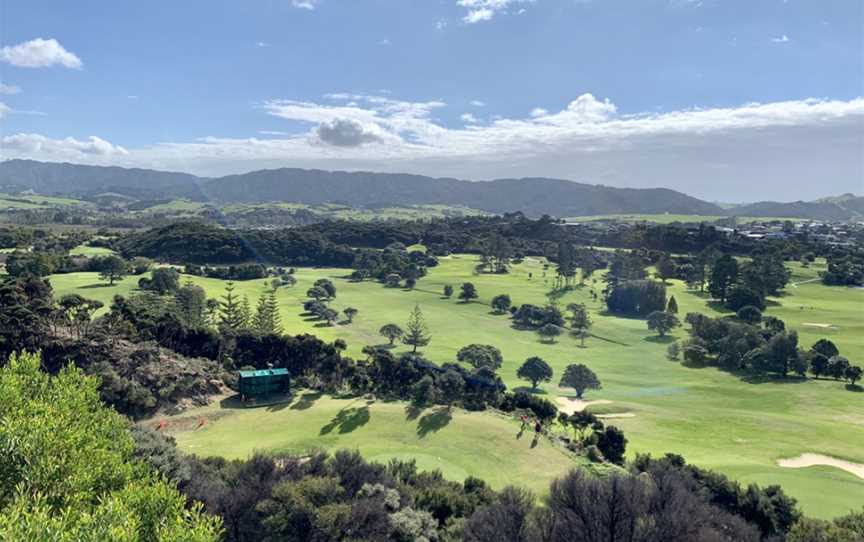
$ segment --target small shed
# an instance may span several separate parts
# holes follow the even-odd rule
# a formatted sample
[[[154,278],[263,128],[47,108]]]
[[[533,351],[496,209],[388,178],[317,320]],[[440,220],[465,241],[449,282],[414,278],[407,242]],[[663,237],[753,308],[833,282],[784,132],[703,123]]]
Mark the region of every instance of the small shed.
[[[283,368],[277,368],[275,369],[270,369],[246,371],[239,371],[239,390],[242,400],[273,394],[285,393],[289,392],[290,386],[290,377],[287,369]]]

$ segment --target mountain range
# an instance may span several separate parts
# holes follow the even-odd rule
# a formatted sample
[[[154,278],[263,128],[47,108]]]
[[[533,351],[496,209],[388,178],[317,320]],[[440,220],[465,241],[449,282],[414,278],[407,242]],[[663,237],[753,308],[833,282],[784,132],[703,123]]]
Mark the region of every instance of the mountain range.
[[[212,178],[199,177],[184,173],[35,161],[17,159],[0,162],[0,192],[30,191],[46,195],[59,195],[86,198],[105,193],[121,194],[138,199],[184,198],[217,204],[285,201],[308,204],[336,203],[366,208],[428,204],[459,205],[496,213],[520,211],[533,216],[547,214],[560,217],[614,214],[675,214],[759,216],[774,216],[836,220],[864,218],[864,199],[850,194],[811,202],[761,202],[727,208],[666,188],[620,188],[548,178],[500,179],[480,182],[406,174],[312,170],[289,168],[255,171],[243,174]]]

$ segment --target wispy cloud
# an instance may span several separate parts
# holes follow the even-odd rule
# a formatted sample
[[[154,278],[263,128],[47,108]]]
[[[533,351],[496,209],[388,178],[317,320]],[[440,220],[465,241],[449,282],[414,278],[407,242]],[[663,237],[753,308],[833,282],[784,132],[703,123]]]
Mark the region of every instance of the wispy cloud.
[[[472,100],[469,104],[475,107],[485,107],[486,105],[487,104],[483,101],[479,100]]]
[[[296,8],[304,9],[309,10],[313,10],[317,7],[321,0],[291,0],[292,5]]]
[[[772,42],[777,43],[786,43],[790,41],[790,40],[786,34],[771,39]]]
[[[467,24],[474,24],[491,20],[500,13],[508,13],[512,6],[520,4],[527,4],[536,2],[536,0],[458,0],[457,4],[462,7],[467,9],[467,14],[463,17],[463,21]],[[520,8],[516,13],[523,13],[525,8]]]
[[[34,68],[50,67],[56,65],[79,70],[83,64],[79,57],[68,51],[55,39],[36,38],[32,40],[12,46],[5,46],[0,49],[0,61],[19,67]]]
[[[5,95],[12,95],[20,93],[21,91],[20,87],[13,85],[8,85],[0,82],[0,94]]]
[[[477,124],[480,122],[479,121],[475,115],[471,113],[463,113],[460,117],[460,118],[464,123],[469,124]]]
[[[585,93],[558,110],[536,108],[524,117],[496,118],[482,124],[465,115],[455,127],[435,117],[448,106],[440,101],[406,101],[387,96],[335,93],[320,101],[273,100],[260,105],[264,112],[299,128],[282,137],[241,139],[209,137],[194,142],[172,142],[128,151],[105,141],[52,140],[32,134],[18,134],[2,139],[1,156],[180,169],[202,174],[221,174],[282,166],[407,172],[477,179],[520,176],[550,176],[625,186],[665,186],[716,199],[740,189],[755,198],[771,198],[781,186],[812,187],[816,178],[837,179],[839,189],[852,192],[864,174],[860,151],[864,138],[859,128],[864,120],[864,97],[847,101],[810,99],[709,109],[686,109],[661,113],[621,114],[614,102]]]

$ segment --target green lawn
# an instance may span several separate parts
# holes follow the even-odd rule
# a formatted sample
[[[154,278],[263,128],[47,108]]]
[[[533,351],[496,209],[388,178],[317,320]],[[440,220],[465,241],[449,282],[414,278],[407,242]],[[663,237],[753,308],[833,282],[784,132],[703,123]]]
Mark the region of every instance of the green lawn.
[[[479,476],[498,488],[511,484],[520,484],[540,493],[546,493],[550,480],[576,465],[575,460],[542,438],[532,445],[533,431],[527,430],[521,435],[519,423],[494,413],[471,413],[456,408],[449,412],[443,406],[416,411],[399,402],[377,402],[361,398],[338,399],[307,391],[301,393],[293,403],[253,408],[238,408],[233,401],[224,407],[216,404],[168,419],[168,432],[173,434],[181,448],[200,455],[245,458],[258,449],[302,454],[315,450],[357,449],[369,460],[384,462],[391,458],[415,459],[422,470],[440,469],[450,479],[461,481],[469,475]],[[205,426],[195,430],[199,418],[209,420]]]
[[[94,247],[86,245],[80,245],[70,250],[69,254],[73,256],[85,256],[89,257],[100,256],[104,256],[114,254],[114,251],[105,247]]]
[[[828,381],[771,380],[759,383],[746,382],[714,368],[690,369],[665,359],[666,342],[651,336],[642,320],[605,316],[601,303],[590,300],[590,286],[566,294],[559,303],[585,302],[591,311],[594,335],[583,350],[571,337],[563,337],[555,344],[541,344],[534,333],[511,329],[508,317],[491,314],[488,303],[495,294],[509,293],[515,303],[544,303],[549,284],[543,276],[542,262],[530,258],[506,275],[472,275],[476,257],[464,255],[446,258],[412,291],[386,288],[374,282],[353,283],[344,279],[347,270],[298,268],[296,287],[278,291],[286,333],[312,332],[327,340],[343,337],[349,344],[348,354],[360,358],[363,345],[383,343],[376,331],[387,322],[403,324],[415,303],[420,303],[431,330],[432,342],[424,351],[434,362],[454,361],[458,349],[473,342],[498,345],[506,359],[500,374],[510,388],[526,385],[515,377],[518,366],[529,356],[540,355],[553,366],[557,379],[543,388],[550,397],[570,394],[554,385],[567,363],[587,363],[600,377],[604,389],[588,393],[587,399],[609,399],[618,408],[632,411],[636,416],[613,421],[628,434],[630,456],[637,452],[678,452],[693,463],[721,471],[744,482],[779,483],[800,501],[808,514],[819,517],[837,516],[860,504],[864,490],[864,481],[832,468],[787,469],[776,466],[776,460],[811,451],[864,463],[864,394],[847,391],[841,382]],[[802,346],[809,347],[818,337],[829,336],[854,363],[864,363],[864,290],[823,286],[816,281],[789,287],[785,296],[772,302],[768,312],[780,317],[800,333]],[[360,311],[353,324],[328,327],[300,316],[306,289],[320,277],[334,278],[338,293],[333,308],[357,307]],[[75,291],[108,304],[115,293],[128,294],[136,285],[137,277],[128,277],[113,287],[101,287],[94,272],[51,277],[57,294]],[[682,317],[688,311],[714,312],[705,299],[676,282],[669,289],[676,296]],[[467,305],[440,297],[444,283],[457,286],[464,281],[475,282],[481,298]],[[237,282],[237,293],[249,295],[253,305],[267,281]],[[189,277],[215,297],[221,295],[225,283],[215,279]],[[806,269],[793,265],[795,283],[815,279],[819,266]],[[245,449],[266,448],[274,442],[240,439]],[[386,445],[392,454],[401,453],[399,440]],[[837,329],[807,326],[803,324],[831,324]],[[318,440],[317,430],[302,437]],[[678,329],[676,336],[682,339],[687,333]]]

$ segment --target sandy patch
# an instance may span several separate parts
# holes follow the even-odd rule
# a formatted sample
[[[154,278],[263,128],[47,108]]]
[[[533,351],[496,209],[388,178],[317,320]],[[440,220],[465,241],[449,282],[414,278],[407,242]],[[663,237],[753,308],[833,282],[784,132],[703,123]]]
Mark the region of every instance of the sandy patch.
[[[819,323],[802,323],[803,326],[821,328],[825,329],[835,327],[831,324]]]
[[[630,418],[634,418],[636,413],[630,412],[625,412],[623,413],[599,414],[595,416],[601,419],[611,419]]]
[[[810,453],[805,453],[795,458],[787,459],[781,459],[777,461],[778,465],[782,467],[795,468],[804,468],[814,466],[829,466],[841,469],[861,478],[864,479],[864,464],[843,460],[820,454]]]
[[[600,400],[588,401],[580,399],[563,397],[558,397],[557,402],[560,410],[566,414],[571,415],[576,412],[581,412],[590,405],[605,404],[611,404],[613,401],[605,400]]]

